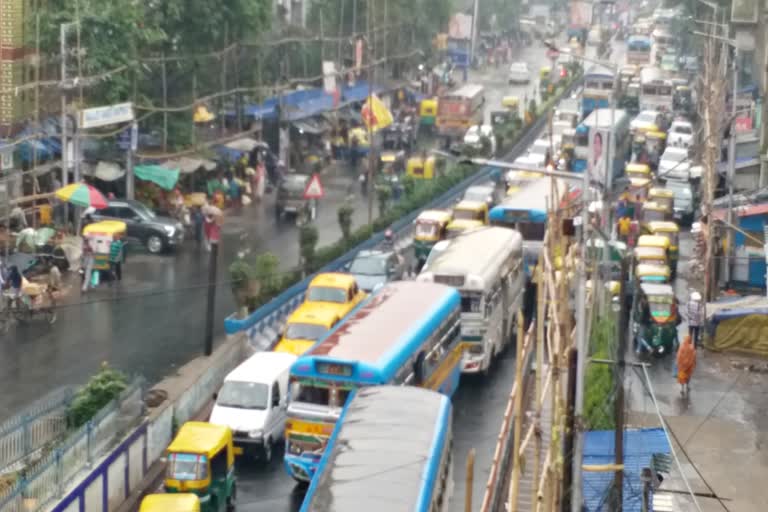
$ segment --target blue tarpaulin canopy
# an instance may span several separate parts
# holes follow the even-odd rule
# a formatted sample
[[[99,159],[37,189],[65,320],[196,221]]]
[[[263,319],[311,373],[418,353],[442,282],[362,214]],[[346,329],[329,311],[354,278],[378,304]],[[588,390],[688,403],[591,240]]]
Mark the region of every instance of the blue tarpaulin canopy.
[[[624,430],[624,479],[623,508],[624,512],[641,512],[642,508],[643,483],[641,479],[642,469],[653,467],[654,457],[667,456],[672,452],[665,433],[662,428],[648,429]],[[601,512],[608,509],[607,499],[614,480],[614,472],[601,472],[583,471],[583,498],[588,512]],[[583,465],[590,466],[613,464],[615,457],[614,431],[589,431],[585,433],[584,446]]]

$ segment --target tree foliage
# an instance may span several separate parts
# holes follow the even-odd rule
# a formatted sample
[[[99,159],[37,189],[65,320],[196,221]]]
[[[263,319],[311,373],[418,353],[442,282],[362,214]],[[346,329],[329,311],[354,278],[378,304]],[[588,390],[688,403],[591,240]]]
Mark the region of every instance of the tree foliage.
[[[85,386],[79,390],[68,410],[67,415],[69,428],[78,428],[92,419],[98,412],[121,394],[127,387],[127,377],[122,373],[110,367],[104,362],[99,373],[93,376]]]

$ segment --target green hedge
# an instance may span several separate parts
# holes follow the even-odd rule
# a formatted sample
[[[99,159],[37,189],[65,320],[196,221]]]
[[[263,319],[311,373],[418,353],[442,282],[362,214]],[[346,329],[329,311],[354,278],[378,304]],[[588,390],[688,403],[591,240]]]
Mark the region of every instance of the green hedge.
[[[587,430],[611,430],[615,429],[614,406],[614,382],[612,366],[607,364],[590,363],[585,374],[584,422]],[[593,322],[592,331],[590,335],[590,357],[607,360],[612,359],[615,355],[615,349],[614,342],[616,331],[615,319],[613,315],[608,315]]]

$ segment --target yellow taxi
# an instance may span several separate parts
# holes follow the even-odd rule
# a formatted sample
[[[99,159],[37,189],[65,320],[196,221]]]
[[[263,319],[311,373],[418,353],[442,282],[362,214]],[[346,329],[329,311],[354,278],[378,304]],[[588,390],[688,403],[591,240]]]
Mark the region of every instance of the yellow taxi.
[[[273,350],[277,352],[289,353],[300,356],[310,348],[340,321],[341,317],[334,306],[328,307],[323,304],[305,303],[300,306],[288,317],[282,337]]]
[[[304,304],[314,304],[323,305],[328,309],[336,312],[339,318],[343,318],[367,296],[364,291],[360,290],[354,277],[349,274],[329,272],[319,274],[311,281],[305,295]]]

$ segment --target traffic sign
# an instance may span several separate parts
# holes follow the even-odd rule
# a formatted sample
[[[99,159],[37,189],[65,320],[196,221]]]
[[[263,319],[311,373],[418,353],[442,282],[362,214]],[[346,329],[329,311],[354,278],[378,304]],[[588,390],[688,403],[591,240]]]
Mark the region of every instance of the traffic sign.
[[[321,199],[324,195],[324,190],[322,184],[321,184],[319,175],[314,173],[308,183],[303,195],[304,199]]]

